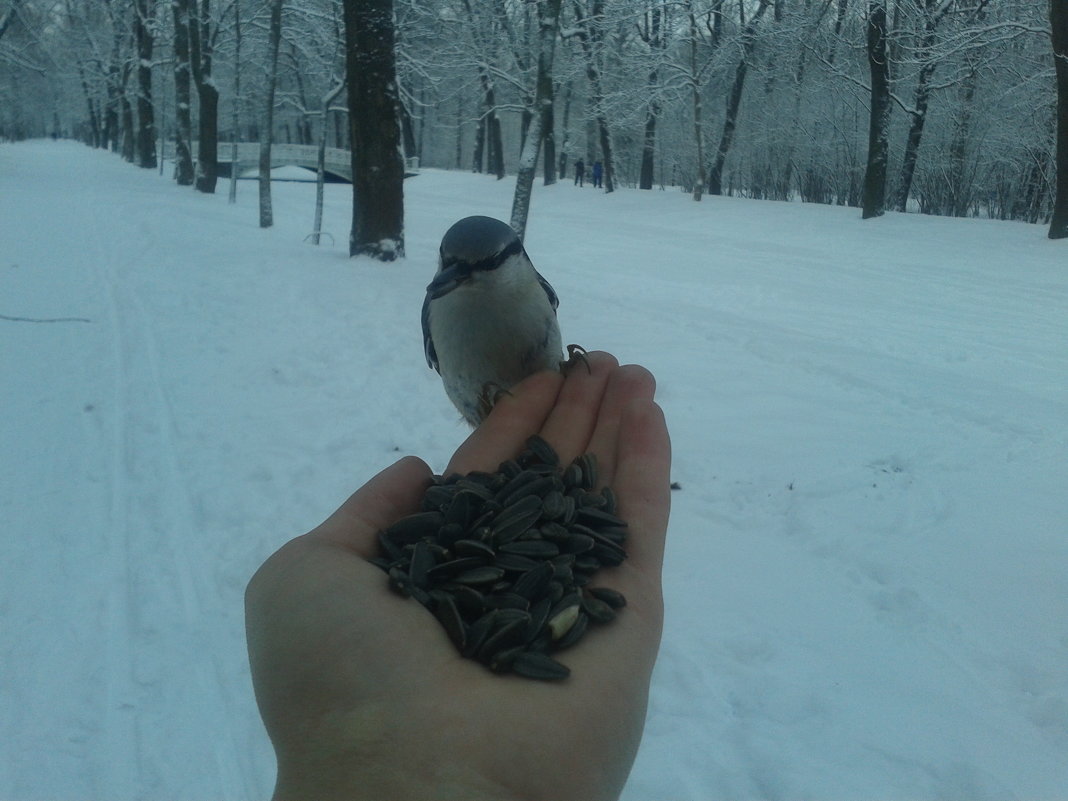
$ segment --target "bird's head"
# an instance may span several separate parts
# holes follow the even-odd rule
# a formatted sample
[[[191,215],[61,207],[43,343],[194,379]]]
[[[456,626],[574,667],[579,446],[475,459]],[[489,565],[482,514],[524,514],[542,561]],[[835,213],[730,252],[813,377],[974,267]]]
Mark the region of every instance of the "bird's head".
[[[520,240],[513,229],[502,221],[484,216],[471,216],[460,220],[450,227],[443,237],[440,248],[438,272],[427,289],[430,298],[434,299],[447,294],[468,281],[481,279],[492,275],[504,277],[509,274],[533,269]]]

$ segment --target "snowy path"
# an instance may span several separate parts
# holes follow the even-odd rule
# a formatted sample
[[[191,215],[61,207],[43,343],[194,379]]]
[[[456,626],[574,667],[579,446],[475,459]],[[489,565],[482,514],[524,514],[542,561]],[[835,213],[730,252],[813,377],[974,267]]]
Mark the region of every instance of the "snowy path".
[[[608,349],[654,370],[673,436],[677,482],[665,575],[668,615],[644,742],[624,799],[873,798],[1068,799],[1068,259],[1068,252],[1033,226],[895,215],[861,224],[855,210],[630,191],[607,196],[566,184],[536,189],[526,247],[560,294],[565,340]],[[274,230],[256,228],[255,183],[243,182],[238,205],[178,189],[167,179],[72,143],[0,144],[0,315],[66,322],[0,322],[0,799],[255,799],[270,794],[274,761],[254,707],[244,650],[242,595],[247,578],[273,548],[316,523],[371,473],[404,453],[417,453],[439,468],[465,432],[423,360],[416,318],[440,233],[463,213],[508,214],[512,182],[429,170],[407,183],[409,261],[388,267],[347,259],[348,186],[328,186],[325,225],[337,243],[317,250],[301,242],[311,225],[312,186],[276,184]]]

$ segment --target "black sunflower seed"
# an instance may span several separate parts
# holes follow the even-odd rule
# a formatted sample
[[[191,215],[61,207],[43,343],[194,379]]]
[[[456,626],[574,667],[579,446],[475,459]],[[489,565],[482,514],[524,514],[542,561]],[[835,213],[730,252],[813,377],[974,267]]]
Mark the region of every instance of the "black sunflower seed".
[[[514,618],[502,624],[498,622],[498,626],[479,648],[475,656],[479,661],[487,662],[501,650],[521,644],[523,635],[529,620],[528,614],[520,618]]]
[[[428,543],[421,541],[416,543],[412,551],[409,573],[412,583],[417,587],[426,588],[428,580],[428,572],[436,565],[437,561],[433,551]]]
[[[547,655],[531,651],[525,651],[516,656],[512,664],[512,669],[515,673],[529,678],[552,681],[566,679],[570,674],[570,669]]]
[[[488,544],[479,540],[465,539],[460,539],[455,542],[452,547],[454,552],[463,556],[473,556],[491,559],[496,556],[495,550]]]
[[[445,595],[444,597],[436,599],[434,603],[434,614],[445,629],[449,637],[461,652],[466,648],[466,629],[456,603],[450,595]]]
[[[461,650],[464,657],[472,658],[485,641],[494,627],[498,614],[498,610],[491,610],[478,619],[467,628],[466,646]]]
[[[410,596],[412,583],[409,576],[400,568],[394,567],[389,570],[389,586],[396,592],[406,597]]]
[[[488,667],[493,671],[499,673],[503,673],[511,670],[516,659],[526,649],[521,645],[515,647],[503,649],[492,656],[488,662]]]
[[[559,457],[555,450],[548,442],[538,435],[533,435],[526,440],[526,447],[537,460],[544,464],[555,466],[559,464]]]
[[[555,571],[552,562],[541,562],[538,566],[524,573],[517,579],[512,588],[514,593],[527,599],[541,598],[547,591],[550,582],[553,578]]]
[[[616,616],[614,609],[606,602],[595,597],[587,596],[581,600],[582,609],[595,623],[604,624],[611,622]]]
[[[434,476],[424,493],[419,513],[402,518],[378,534],[381,552],[370,561],[387,572],[389,588],[424,605],[436,616],[461,654],[499,672],[511,670],[521,675],[548,680],[564,678],[570,670],[548,656],[548,652],[572,646],[584,636],[590,623],[608,623],[626,603],[622,595],[606,588],[583,589],[602,565],[618,565],[625,557],[626,523],[615,514],[616,500],[609,488],[594,490],[599,480],[596,457],[586,453],[564,469],[555,451],[541,437],[533,437],[518,458],[502,463],[497,472]]]
[[[623,594],[613,589],[605,587],[594,587],[587,590],[588,594],[606,603],[614,609],[620,609],[626,606],[626,599]]]
[[[498,552],[494,561],[495,565],[503,569],[508,572],[525,572],[533,569],[538,566],[538,562],[525,556],[503,552]]]
[[[486,558],[476,557],[462,557],[445,562],[436,565],[427,571],[427,577],[435,582],[446,580],[462,572],[485,566],[487,562]]]
[[[627,523],[615,515],[604,510],[590,505],[587,505],[577,510],[577,520],[586,525],[599,528],[603,526],[608,526],[620,528],[626,528]]]
[[[506,573],[503,569],[493,566],[480,566],[460,573],[454,577],[454,581],[460,584],[471,585],[491,584],[499,580]]]
[[[544,632],[547,631],[546,627],[552,606],[551,598],[544,597],[531,607],[529,611],[531,618],[524,636],[524,642],[529,643]]]
[[[605,499],[604,511],[610,514],[615,514],[617,507],[617,500],[614,491],[606,485],[606,486],[602,488],[602,495]]]
[[[504,553],[516,554],[533,558],[547,559],[557,556],[560,552],[560,547],[551,542],[540,539],[530,539],[507,542],[499,546],[499,551]]]
[[[562,650],[570,647],[577,643],[585,634],[587,630],[590,618],[584,611],[580,611],[575,620],[566,633],[553,643],[553,650]]]

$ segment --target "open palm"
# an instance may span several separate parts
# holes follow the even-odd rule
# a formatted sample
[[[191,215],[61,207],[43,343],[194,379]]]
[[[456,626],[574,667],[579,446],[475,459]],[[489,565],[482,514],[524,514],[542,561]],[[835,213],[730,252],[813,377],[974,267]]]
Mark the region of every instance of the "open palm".
[[[640,739],[662,620],[660,573],[669,502],[670,447],[661,411],[653,401],[654,380],[642,367],[620,367],[608,353],[590,353],[589,368],[532,376],[500,400],[490,416],[457,451],[445,472],[491,471],[520,451],[527,437],[537,432],[556,448],[564,463],[589,450],[597,454],[602,481],[615,488],[621,516],[630,521],[629,558],[621,567],[604,570],[604,582],[626,594],[628,607],[611,626],[596,629],[560,659],[573,670],[568,680],[551,684],[489,673],[481,664],[461,658],[437,621],[420,605],[389,592],[381,570],[365,561],[377,552],[376,532],[417,509],[431,471],[420,459],[406,457],[376,476],[316,530],[287,544],[267,561],[250,583],[246,600],[249,649],[257,700],[280,762],[276,798],[507,798],[615,798],[624,783]]]

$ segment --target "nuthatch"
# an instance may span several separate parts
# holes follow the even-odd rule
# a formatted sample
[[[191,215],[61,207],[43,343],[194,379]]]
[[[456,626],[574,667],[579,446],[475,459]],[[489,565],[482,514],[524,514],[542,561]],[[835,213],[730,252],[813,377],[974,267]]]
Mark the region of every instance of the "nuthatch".
[[[556,312],[559,302],[556,292],[535,269],[513,228],[503,222],[486,216],[470,216],[455,223],[442,238],[438,270],[428,287],[422,310],[422,325],[427,362],[441,375],[447,395],[467,421],[476,427],[489,413],[498,394],[507,391],[529,374],[545,369],[558,369],[564,362],[561,337]]]

